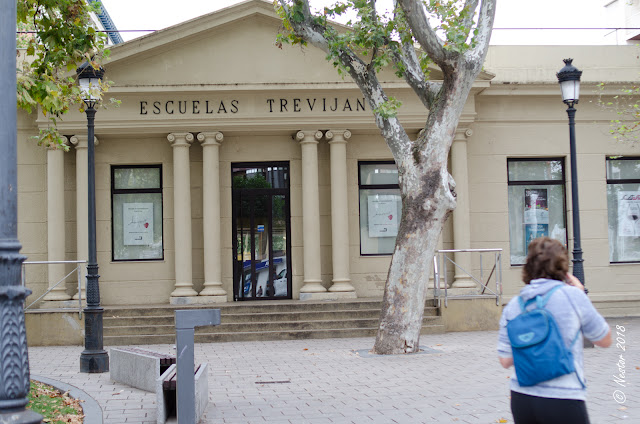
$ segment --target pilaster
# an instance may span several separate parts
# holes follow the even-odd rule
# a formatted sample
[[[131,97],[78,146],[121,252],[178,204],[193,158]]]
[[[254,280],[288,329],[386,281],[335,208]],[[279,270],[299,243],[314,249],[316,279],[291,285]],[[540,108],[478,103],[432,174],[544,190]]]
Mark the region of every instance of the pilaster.
[[[192,240],[191,205],[190,164],[189,148],[194,139],[192,133],[170,133],[167,137],[173,148],[173,163],[174,185],[173,189],[174,205],[174,245],[175,267],[175,289],[171,294],[170,304],[182,304],[189,303],[187,298],[199,294],[193,289],[192,272]]]
[[[333,283],[328,291],[338,293],[343,297],[356,298],[355,289],[351,283],[350,276],[349,236],[348,217],[347,180],[347,157],[346,152],[347,142],[351,137],[351,132],[347,130],[335,130],[325,132],[325,138],[329,141],[330,149],[331,191],[332,251]]]
[[[458,128],[456,131],[453,144],[451,150],[451,164],[452,174],[456,183],[457,200],[457,204],[456,208],[453,212],[453,225],[454,249],[470,249],[470,221],[469,198],[468,162],[467,155],[467,138],[473,135],[473,130],[466,128]],[[453,288],[475,288],[476,284],[472,280],[468,274],[463,269],[470,273],[471,271],[471,253],[461,252],[459,253],[454,253],[454,261],[458,264],[455,268]]]
[[[66,241],[64,195],[64,151],[61,146],[51,145],[47,151],[47,222],[48,240],[47,245],[48,261],[61,261],[65,260]],[[71,296],[67,294],[65,281],[54,287],[66,274],[64,264],[48,264],[48,287],[52,290],[42,299],[46,301],[62,301],[71,299]],[[63,136],[65,145],[69,141]]]
[[[312,299],[314,294],[326,292],[326,288],[322,285],[320,259],[321,255],[320,248],[319,188],[318,183],[318,142],[323,136],[322,131],[300,131],[295,134],[295,139],[301,144],[302,160],[302,176],[303,250],[304,284],[300,291],[300,300]]]
[[[204,247],[204,274],[205,280],[203,290],[198,294],[213,302],[227,302],[227,293],[222,287],[221,258],[221,252],[220,203],[219,154],[219,147],[224,137],[222,132],[204,132],[197,135],[197,139],[201,143],[203,151],[203,225]]]

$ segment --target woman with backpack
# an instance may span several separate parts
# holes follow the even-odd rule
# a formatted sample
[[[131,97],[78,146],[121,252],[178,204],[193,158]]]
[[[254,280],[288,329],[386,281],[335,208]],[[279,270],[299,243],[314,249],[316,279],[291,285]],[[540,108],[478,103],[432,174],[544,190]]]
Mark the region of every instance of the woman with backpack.
[[[554,424],[589,423],[586,405],[586,383],[583,366],[583,344],[581,334],[599,347],[611,346],[611,331],[605,320],[596,310],[584,292],[584,287],[578,279],[568,272],[569,261],[567,251],[559,241],[545,236],[533,240],[528,247],[528,255],[523,271],[523,280],[526,285],[505,307],[500,322],[498,352],[500,363],[505,369],[515,364],[515,370],[511,378],[511,407],[515,424]]]

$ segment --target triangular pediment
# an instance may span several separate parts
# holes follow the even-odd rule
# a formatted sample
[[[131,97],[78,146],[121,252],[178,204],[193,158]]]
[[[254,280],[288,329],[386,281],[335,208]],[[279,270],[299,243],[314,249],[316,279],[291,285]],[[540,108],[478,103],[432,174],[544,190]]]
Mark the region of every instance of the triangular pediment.
[[[281,27],[281,21],[274,11],[272,3],[259,0],[252,0],[180,24],[135,40],[113,47],[110,60],[105,66],[108,78],[114,82],[115,87],[150,86],[214,85],[300,83],[340,83],[344,81],[326,60],[324,52],[312,47],[305,48],[286,46],[280,49],[275,44],[276,37]]]
[[[239,89],[245,86],[282,84],[303,85],[307,88],[313,88],[325,84],[355,85],[348,77],[342,78],[327,60],[323,52],[313,47],[285,46],[278,48],[275,44],[276,36],[283,26],[270,1],[250,0],[113,47],[110,60],[105,66],[108,79],[114,82],[114,88],[148,87],[169,90],[173,87],[196,90],[205,87],[217,89]],[[394,74],[391,69],[380,73],[380,81],[404,84]],[[437,80],[441,78],[441,71],[434,67],[429,78]],[[491,79],[491,75],[483,72],[478,79],[483,80]]]

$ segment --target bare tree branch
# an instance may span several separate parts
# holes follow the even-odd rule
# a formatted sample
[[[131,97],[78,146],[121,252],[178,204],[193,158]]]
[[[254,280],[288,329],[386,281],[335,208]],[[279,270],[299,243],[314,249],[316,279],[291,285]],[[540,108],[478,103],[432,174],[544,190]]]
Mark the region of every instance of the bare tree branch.
[[[467,28],[467,36],[473,24],[473,19],[474,13],[478,5],[479,1],[480,0],[466,0],[465,3],[464,8],[466,8],[470,12],[468,16],[464,19],[462,23],[465,28]]]
[[[314,22],[309,7],[308,0],[301,0],[303,7],[303,14],[305,18],[303,22],[296,22],[289,20],[290,25],[297,36],[325,52],[335,55],[360,89],[367,100],[374,113],[376,123],[387,143],[399,167],[405,162],[410,153],[410,140],[403,127],[396,117],[383,117],[377,110],[389,100],[380,83],[373,68],[370,69],[364,61],[358,57],[356,53],[345,47],[340,48],[337,53],[331,52],[330,43],[325,34],[326,28]],[[277,0],[281,5],[285,5],[286,0]]]
[[[472,56],[475,56],[477,61],[476,65],[481,67],[484,61],[488,48],[494,21],[497,0],[482,0],[478,22],[478,33],[476,37],[477,46],[468,53]]]
[[[442,83],[425,80],[427,79],[421,68],[414,46],[409,43],[402,44],[402,51],[395,49],[392,50],[394,62],[399,65],[404,70],[403,74],[406,81],[427,109],[431,109],[442,88]]]
[[[445,50],[443,41],[439,38],[431,26],[423,6],[422,2],[413,0],[397,0],[405,15],[407,22],[411,28],[414,36],[421,46],[434,62],[442,68],[446,66],[447,55]]]

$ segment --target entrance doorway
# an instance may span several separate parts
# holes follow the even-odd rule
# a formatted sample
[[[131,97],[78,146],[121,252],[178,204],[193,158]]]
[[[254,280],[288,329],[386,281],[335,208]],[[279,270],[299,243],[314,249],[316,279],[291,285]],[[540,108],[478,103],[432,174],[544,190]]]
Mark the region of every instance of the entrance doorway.
[[[235,300],[291,299],[291,253],[289,181],[289,162],[262,162],[258,163],[232,163],[232,212],[234,269],[233,274]]]

